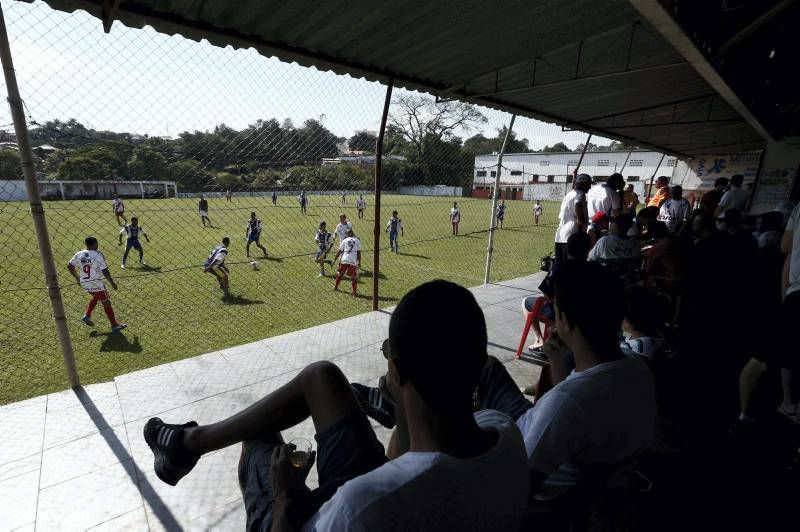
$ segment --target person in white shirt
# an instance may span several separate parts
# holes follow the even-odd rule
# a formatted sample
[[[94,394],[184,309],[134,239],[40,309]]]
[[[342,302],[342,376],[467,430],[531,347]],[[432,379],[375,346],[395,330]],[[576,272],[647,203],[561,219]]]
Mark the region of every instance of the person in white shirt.
[[[125,211],[125,206],[123,200],[119,198],[117,194],[113,194],[112,209],[115,215],[116,219],[118,225],[122,226],[123,224],[120,219],[124,220],[124,224],[129,223],[124,213]]]
[[[461,215],[460,210],[458,207],[457,202],[454,202],[453,207],[450,213],[450,219],[452,226],[452,235],[458,236],[459,232],[459,226]]]
[[[347,216],[344,214],[340,214],[339,219],[340,221],[335,228],[334,233],[335,238],[340,242],[347,238],[347,233],[352,230],[352,223],[347,220]]]
[[[650,289],[640,286],[629,288],[625,295],[626,308],[622,326],[624,338],[619,344],[623,354],[630,356],[637,355],[648,361],[657,361],[662,358],[665,353],[666,343],[661,329],[668,320],[668,305],[664,299]]]
[[[205,272],[210,273],[214,276],[223,292],[224,297],[230,297],[229,282],[229,271],[225,263],[228,253],[228,248],[230,244],[230,240],[227,236],[222,239],[221,243],[214,247],[204,263],[203,267]]]
[[[717,217],[729,209],[734,209],[738,211],[743,215],[746,214],[747,207],[749,200],[749,194],[741,188],[743,183],[744,177],[740,173],[731,177],[730,186],[729,190],[724,193],[716,209],[715,213]]]
[[[586,194],[591,186],[591,177],[586,174],[580,174],[575,177],[573,188],[562,200],[559,213],[559,224],[555,236],[555,257],[557,262],[567,262],[566,245],[569,236],[575,233],[585,231],[589,221],[586,204]]]
[[[612,261],[625,260],[630,261],[632,267],[636,266],[638,260],[639,262],[638,266],[641,266],[641,246],[639,240],[629,237],[628,233],[632,225],[632,221],[628,215],[619,215],[611,220],[609,228],[609,234],[600,238],[592,249],[589,254],[589,261],[608,263]]]
[[[307,366],[296,377],[250,407],[214,424],[199,426],[194,422],[170,425],[155,417],[144,425],[145,440],[154,454],[154,467],[157,477],[172,486],[191,471],[202,455],[243,441],[238,474],[247,514],[247,530],[300,530],[323,531],[361,530],[519,530],[528,501],[530,480],[522,437],[508,417],[496,411],[473,412],[473,393],[488,359],[485,318],[472,293],[452,283],[439,280],[423,284],[403,296],[389,321],[386,386],[404,427],[394,434],[386,455],[345,376],[333,363],[324,360]],[[314,423],[317,452],[284,444],[279,433],[310,418]],[[304,482],[317,457],[319,487],[310,491]],[[457,336],[441,335],[441,330],[461,330]]]
[[[394,210],[386,226],[386,231],[389,233],[390,249],[396,253],[399,253],[398,235],[404,236],[404,228],[402,220],[398,215],[398,211]]]
[[[334,263],[341,257],[340,263],[335,280],[334,290],[338,292],[338,287],[344,275],[348,275],[351,279],[352,289],[352,297],[357,298],[358,272],[361,262],[361,243],[352,230],[349,230],[344,238],[341,242],[338,250],[332,262]]]
[[[677,232],[682,228],[691,212],[691,207],[688,201],[682,197],[682,187],[679,185],[675,185],[670,188],[670,199],[663,203],[659,210],[658,221],[662,221],[666,224],[669,231],[673,233]]]
[[[783,398],[778,410],[796,423],[800,424],[800,413],[798,407],[800,400],[795,389],[796,383],[795,375],[800,371],[800,357],[796,348],[791,347],[797,343],[795,329],[800,321],[800,203],[793,210],[789,218],[781,243],[781,251],[786,254],[784,265],[781,285],[783,296],[783,301],[781,307],[780,326],[779,334],[784,340],[775,344],[780,347],[781,353],[776,355],[775,365],[781,367],[781,377],[783,388]]]
[[[613,173],[606,182],[598,183],[591,187],[587,194],[587,211],[588,219],[592,219],[597,212],[601,212],[610,217],[615,216],[622,211],[622,196],[620,192],[624,185],[624,179],[622,175],[618,173]]]
[[[359,219],[363,219],[366,206],[365,200],[362,193],[357,201],[356,205],[358,213],[358,217]]]
[[[85,249],[77,252],[68,263],[68,270],[82,288],[90,294],[91,298],[81,321],[88,326],[93,327],[94,323],[91,319],[91,315],[98,302],[101,302],[112,328],[112,333],[117,333],[128,326],[117,321],[112,307],[109,294],[105,287],[104,280],[107,280],[114,290],[119,289],[111,275],[103,255],[98,250],[98,240],[94,237],[90,236],[85,239]]]
[[[541,200],[536,200],[533,211],[534,219],[534,223],[537,227],[539,225],[540,217],[542,216],[543,212],[543,207],[541,203]]]

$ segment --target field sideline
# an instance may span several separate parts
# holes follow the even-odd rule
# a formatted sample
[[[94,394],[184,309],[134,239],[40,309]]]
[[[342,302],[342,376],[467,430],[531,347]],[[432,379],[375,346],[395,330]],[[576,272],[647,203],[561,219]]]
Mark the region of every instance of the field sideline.
[[[213,229],[201,227],[196,199],[126,200],[126,215],[138,215],[152,242],[143,242],[147,267],[139,267],[134,249],[125,270],[120,269],[122,247],[117,246],[118,230],[109,201],[99,200],[46,202],[45,210],[82,383],[105,381],[131,371],[289,332],[362,313],[371,310],[373,197],[369,196],[364,220],[357,220],[354,195],[343,205],[339,196],[309,196],[308,215],[301,215],[296,198],[282,196],[274,207],[268,197],[236,197],[230,204],[220,197],[209,200]],[[28,205],[24,203],[0,203],[0,242],[7,255],[0,268],[0,405],[68,387],[53,325]],[[395,208],[405,224],[405,236],[400,238],[400,255],[389,253],[387,233],[381,237],[381,307],[391,306],[414,285],[435,278],[445,278],[467,286],[482,284],[487,242],[490,199],[456,198],[462,210],[461,237],[452,237],[448,217],[454,198],[383,195],[382,226]],[[541,227],[533,227],[531,202],[507,201],[505,228],[496,233],[492,273],[493,282],[538,272],[539,258],[552,249],[558,203],[545,203]],[[99,306],[93,316],[97,326],[91,330],[78,321],[89,299],[66,272],[65,265],[89,234],[96,236],[120,290],[111,294],[117,317],[130,325],[122,334],[110,335],[107,319]],[[333,277],[319,278],[312,259],[315,248],[313,239],[319,220],[324,219],[332,232],[342,211],[348,215],[364,250],[358,300],[348,296],[349,281],[342,282],[343,293],[332,292]],[[230,236],[231,291],[237,298],[226,302],[212,277],[202,272],[201,264],[222,235]],[[251,270],[245,257],[245,221],[253,210],[265,224],[262,239],[273,259],[258,259],[260,271]],[[261,253],[252,245],[251,254]]]

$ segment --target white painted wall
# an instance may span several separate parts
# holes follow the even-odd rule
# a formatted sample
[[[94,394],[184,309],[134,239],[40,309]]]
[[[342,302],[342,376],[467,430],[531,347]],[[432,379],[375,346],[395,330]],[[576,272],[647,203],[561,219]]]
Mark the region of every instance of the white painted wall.
[[[795,181],[798,177],[798,169],[800,165],[800,137],[791,137],[780,142],[769,144],[766,149],[760,175],[753,196],[750,208],[750,213],[757,214],[774,210],[782,210],[788,200]]]

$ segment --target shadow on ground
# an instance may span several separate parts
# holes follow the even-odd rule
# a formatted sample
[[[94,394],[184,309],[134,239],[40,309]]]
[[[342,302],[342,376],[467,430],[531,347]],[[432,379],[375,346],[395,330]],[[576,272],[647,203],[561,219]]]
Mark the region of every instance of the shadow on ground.
[[[262,300],[253,300],[240,295],[231,295],[229,296],[223,296],[222,300],[224,304],[233,305],[252,305],[262,304],[266,303]]]
[[[100,346],[100,352],[119,352],[140,353],[144,350],[137,335],[133,336],[133,341],[130,341],[123,333],[119,332],[114,333],[110,332],[101,333],[96,331],[92,331],[89,336],[94,338],[101,337],[105,337]]]

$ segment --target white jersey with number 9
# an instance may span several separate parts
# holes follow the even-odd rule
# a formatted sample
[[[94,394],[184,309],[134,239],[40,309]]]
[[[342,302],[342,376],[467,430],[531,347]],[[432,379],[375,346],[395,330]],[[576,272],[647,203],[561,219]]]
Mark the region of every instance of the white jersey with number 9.
[[[361,251],[361,246],[359,238],[354,237],[348,237],[341,241],[339,249],[342,253],[341,262],[343,264],[358,265],[358,252]]]
[[[79,275],[81,287],[90,292],[106,290],[103,281],[104,277],[102,271],[108,267],[102,254],[95,250],[83,250],[76,253],[69,262],[77,271]]]

